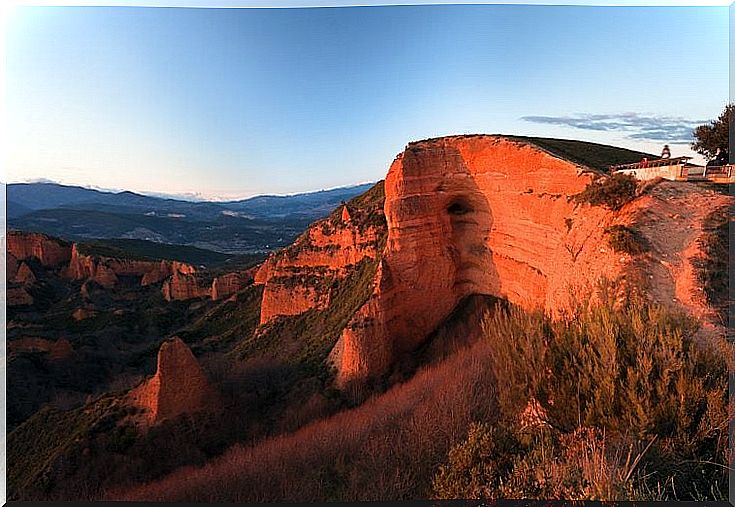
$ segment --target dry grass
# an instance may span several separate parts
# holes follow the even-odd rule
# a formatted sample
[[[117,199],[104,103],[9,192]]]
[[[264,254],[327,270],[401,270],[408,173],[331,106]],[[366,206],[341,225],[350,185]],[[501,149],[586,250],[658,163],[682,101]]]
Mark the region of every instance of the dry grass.
[[[408,381],[371,398],[358,407],[305,426],[294,433],[276,436],[251,446],[238,446],[202,467],[182,469],[157,482],[126,491],[110,492],[108,499],[217,502],[407,500],[434,496],[442,498],[537,498],[658,500],[673,499],[721,499],[727,489],[726,456],[728,415],[725,352],[697,344],[692,338],[697,326],[682,315],[631,298],[626,304],[613,305],[612,288],[603,289],[599,304],[580,303],[575,312],[555,321],[539,313],[528,314],[517,309],[496,312],[486,321],[484,338],[435,365],[427,366]],[[536,425],[521,424],[521,416],[531,400],[537,400],[541,411]]]
[[[383,395],[369,399],[363,405],[310,425],[292,434],[277,436],[252,447],[238,446],[201,468],[182,469],[160,481],[130,491],[109,493],[108,498],[125,500],[231,502],[410,499],[425,497],[429,494],[432,475],[451,447],[461,441],[473,420],[494,420],[496,410],[491,372],[487,367],[491,348],[489,342],[480,342],[440,364],[420,371],[410,381],[396,386]]]

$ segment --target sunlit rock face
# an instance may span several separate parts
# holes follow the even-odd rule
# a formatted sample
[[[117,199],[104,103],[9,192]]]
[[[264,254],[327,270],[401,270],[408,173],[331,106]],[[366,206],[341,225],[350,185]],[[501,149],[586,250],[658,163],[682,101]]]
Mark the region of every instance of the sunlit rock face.
[[[219,396],[209,382],[192,352],[178,337],[164,342],[160,348],[157,360],[157,370],[155,375],[130,392],[129,399],[132,404],[143,409],[145,421],[152,425],[167,419],[172,419],[184,413],[194,413],[209,410],[214,410],[220,405]]]
[[[367,193],[364,202],[358,199],[342,206],[330,216],[311,225],[297,240],[293,245],[274,253],[264,262],[255,275],[255,283],[264,285],[261,309],[261,324],[265,325],[280,316],[298,315],[311,309],[321,310],[331,303],[331,281],[344,279],[352,268],[365,259],[376,259],[385,240],[386,228],[382,212],[382,182],[378,184]]]
[[[19,261],[32,258],[36,258],[43,267],[55,267],[69,262],[71,257],[71,245],[65,242],[47,236],[43,234],[17,231],[8,231],[7,238],[7,252],[12,259]]]
[[[570,197],[582,191],[594,176],[593,172],[524,142],[496,136],[460,136],[411,143],[393,162],[385,182],[385,213],[388,225],[388,239],[378,272],[373,295],[349,323],[331,357],[338,371],[338,383],[378,376],[386,372],[399,355],[415,350],[436,326],[447,317],[462,297],[476,293],[503,297],[527,309],[540,308],[554,313],[568,304],[570,293],[605,275],[613,276],[620,270],[609,252],[599,252],[605,226],[612,218],[609,210],[577,205]]]

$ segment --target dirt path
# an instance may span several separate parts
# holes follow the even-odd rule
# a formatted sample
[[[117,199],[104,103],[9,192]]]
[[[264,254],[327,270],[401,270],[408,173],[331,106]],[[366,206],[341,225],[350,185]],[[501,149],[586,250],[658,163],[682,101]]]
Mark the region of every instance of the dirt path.
[[[698,280],[692,260],[704,255],[700,242],[704,235],[704,221],[711,213],[735,201],[731,197],[692,183],[661,182],[647,195],[638,200],[632,210],[636,227],[650,243],[651,250],[646,256],[645,262],[650,284],[649,293],[656,302],[681,308],[702,322],[701,334],[706,335],[716,334],[722,336],[725,330],[717,311],[708,304],[703,288]]]

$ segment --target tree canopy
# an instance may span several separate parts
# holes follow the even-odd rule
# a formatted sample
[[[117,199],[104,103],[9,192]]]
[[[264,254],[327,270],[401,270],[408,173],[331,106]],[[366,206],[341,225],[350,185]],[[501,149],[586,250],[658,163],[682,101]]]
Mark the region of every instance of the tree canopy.
[[[735,104],[732,103],[727,105],[721,115],[716,119],[707,124],[701,125],[694,129],[694,140],[690,147],[695,151],[710,159],[715,157],[717,149],[726,150],[729,145],[729,129],[735,119]]]

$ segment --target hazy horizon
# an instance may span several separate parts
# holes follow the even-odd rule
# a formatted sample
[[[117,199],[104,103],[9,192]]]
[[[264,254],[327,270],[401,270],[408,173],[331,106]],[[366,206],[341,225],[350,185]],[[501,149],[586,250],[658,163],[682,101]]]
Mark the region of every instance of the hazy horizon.
[[[191,193],[184,193],[180,194],[143,190],[134,190],[122,188],[108,188],[82,184],[70,183],[63,183],[42,178],[19,181],[10,181],[6,183],[0,182],[0,185],[27,184],[41,184],[58,185],[70,187],[75,187],[107,193],[117,193],[130,192],[151,197],[157,197],[165,199],[172,199],[193,202],[228,202],[233,201],[246,200],[258,197],[275,196],[279,197],[322,192],[346,188],[357,187],[370,184],[374,184],[380,180],[359,182],[351,184],[325,188],[315,188],[310,190],[294,192],[280,193],[279,194],[266,192],[232,199],[205,198]]]
[[[8,183],[44,178],[64,184],[211,200],[239,199],[266,194],[292,194],[382,180],[395,156],[409,141],[452,134],[498,133],[584,140],[658,154],[665,142],[671,146],[673,156],[694,155],[689,148],[692,127],[718,117],[728,99],[728,7],[608,7],[500,5],[425,5],[327,8],[253,9],[98,7],[21,7],[10,18],[7,39]]]

